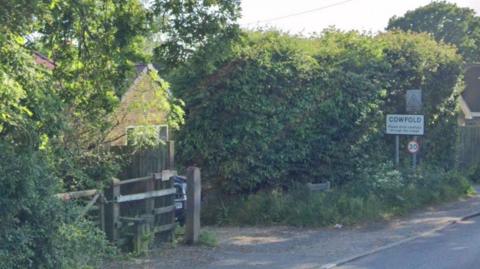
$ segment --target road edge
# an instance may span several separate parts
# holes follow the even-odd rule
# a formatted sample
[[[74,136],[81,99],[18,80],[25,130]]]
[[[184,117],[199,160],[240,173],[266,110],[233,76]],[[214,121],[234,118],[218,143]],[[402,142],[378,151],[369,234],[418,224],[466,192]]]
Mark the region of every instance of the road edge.
[[[449,221],[439,227],[433,229],[401,240],[399,241],[388,244],[381,247],[375,248],[369,251],[363,252],[363,253],[352,256],[330,263],[322,265],[317,269],[331,269],[348,263],[362,258],[397,246],[417,239],[423,237],[428,236],[443,230],[450,226],[462,221],[465,221],[472,218],[480,216],[480,210],[469,214]]]

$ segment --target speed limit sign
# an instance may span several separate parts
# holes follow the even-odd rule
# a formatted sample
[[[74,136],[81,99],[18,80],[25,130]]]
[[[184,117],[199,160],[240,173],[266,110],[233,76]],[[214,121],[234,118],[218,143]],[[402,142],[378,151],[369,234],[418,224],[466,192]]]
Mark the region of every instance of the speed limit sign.
[[[418,152],[420,148],[418,142],[413,140],[408,143],[408,148],[407,146],[408,151],[412,154],[414,154]]]

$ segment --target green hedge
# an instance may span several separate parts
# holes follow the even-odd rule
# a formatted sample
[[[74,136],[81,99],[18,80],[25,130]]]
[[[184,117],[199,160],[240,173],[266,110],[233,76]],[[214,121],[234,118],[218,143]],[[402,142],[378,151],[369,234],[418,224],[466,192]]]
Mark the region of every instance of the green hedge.
[[[383,163],[393,155],[393,138],[384,135],[385,114],[403,112],[406,89],[423,88],[427,132],[422,143],[424,161],[445,166],[453,165],[452,149],[455,139],[455,89],[460,72],[461,60],[452,47],[437,43],[425,34],[386,33],[376,36],[364,35],[354,32],[345,33],[330,30],[317,37],[306,39],[274,32],[246,34],[242,40],[217,53],[205,48],[186,65],[168,75],[176,92],[186,103],[186,124],[177,137],[180,161],[185,165],[194,164],[202,167],[206,183],[231,193],[250,193],[273,187],[288,187],[295,183],[330,180],[336,186],[354,180],[362,168]]]

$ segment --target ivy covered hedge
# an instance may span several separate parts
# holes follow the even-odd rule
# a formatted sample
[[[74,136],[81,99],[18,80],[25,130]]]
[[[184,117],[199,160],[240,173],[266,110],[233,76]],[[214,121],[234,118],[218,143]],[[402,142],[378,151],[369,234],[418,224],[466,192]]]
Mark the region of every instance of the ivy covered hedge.
[[[184,164],[195,164],[203,168],[204,179],[231,193],[255,192],[260,189],[274,187],[287,187],[297,182],[321,181],[328,180],[338,185],[354,180],[364,167],[375,166],[391,158],[393,148],[390,137],[384,135],[385,114],[404,112],[404,95],[407,89],[422,88],[424,97],[426,124],[426,135],[423,141],[424,162],[444,165],[453,163],[451,151],[454,143],[455,113],[455,91],[461,67],[461,60],[454,48],[436,42],[426,35],[394,32],[373,36],[329,30],[317,37],[307,38],[294,37],[275,32],[245,34],[242,38],[227,45],[215,44],[202,50],[188,63],[169,74],[178,95],[186,102],[186,124],[179,134],[179,156]]]

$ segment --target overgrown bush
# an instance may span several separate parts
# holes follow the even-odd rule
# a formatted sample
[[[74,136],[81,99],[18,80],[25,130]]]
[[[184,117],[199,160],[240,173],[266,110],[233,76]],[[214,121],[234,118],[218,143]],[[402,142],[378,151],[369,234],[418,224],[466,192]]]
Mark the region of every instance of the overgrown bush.
[[[33,268],[93,268],[99,264],[100,259],[108,255],[111,250],[102,232],[88,222],[74,222],[78,210],[66,209],[54,195],[60,189],[60,182],[57,178],[53,177],[46,160],[44,153],[26,150],[20,150],[0,141],[0,269]]]
[[[421,88],[423,92],[427,133],[422,142],[423,161],[449,167],[453,164],[451,151],[455,140],[455,92],[462,61],[452,47],[437,43],[425,34],[387,33],[375,37],[352,32],[346,33],[330,30],[310,39],[289,36],[274,32],[246,34],[241,41],[232,45],[225,55],[208,57],[208,48],[198,52],[198,56],[169,76],[177,93],[186,103],[186,124],[177,137],[180,160],[186,165],[195,164],[200,167],[211,185],[231,193],[253,193],[259,190],[273,188],[287,188],[296,183],[329,181],[338,186],[355,180],[364,167],[386,162],[393,154],[393,137],[384,135],[386,113],[403,113],[405,105],[404,96],[408,89]]]
[[[476,183],[480,182],[480,165],[472,165],[467,168],[468,169],[462,169],[465,171],[463,171],[466,175],[468,179],[472,182]]]
[[[55,175],[62,174],[56,167],[68,154],[56,155],[56,150],[66,152],[63,146],[71,142],[63,140],[65,123],[63,115],[65,114],[64,103],[58,93],[59,91],[49,71],[35,64],[31,51],[25,48],[22,34],[10,31],[8,22],[4,21],[5,16],[0,18],[0,108],[0,269],[47,268],[85,268],[96,265],[90,259],[78,258],[81,252],[67,249],[75,244],[71,241],[77,234],[70,234],[67,241],[65,234],[77,229],[85,234],[97,234],[94,228],[80,227],[75,223],[65,221],[68,214],[54,194],[60,192],[62,186],[61,179]],[[104,240],[100,234],[93,245],[88,245],[89,249],[83,252],[103,254],[103,250],[98,243]],[[78,245],[87,246],[92,236],[83,241],[78,238]],[[12,8],[8,11],[13,13],[16,9]]]
[[[55,254],[59,259],[59,264],[58,268],[73,269],[80,269],[101,268],[101,266],[106,260],[114,255],[116,250],[106,239],[105,234],[92,223],[86,220],[81,220],[69,224],[63,223],[59,228],[54,239],[56,249]]]
[[[437,168],[424,168],[414,173],[407,171],[401,172],[387,165],[375,171],[368,171],[369,175],[363,179],[348,183],[343,186],[323,193],[311,192],[306,187],[300,187],[287,191],[277,189],[244,196],[240,195],[232,197],[221,196],[209,201],[203,215],[203,220],[207,223],[229,225],[282,225],[305,226],[324,226],[338,223],[343,224],[352,224],[386,218],[396,215],[405,213],[412,209],[434,203],[451,200],[470,193],[472,189],[467,179],[457,171],[447,171]]]

